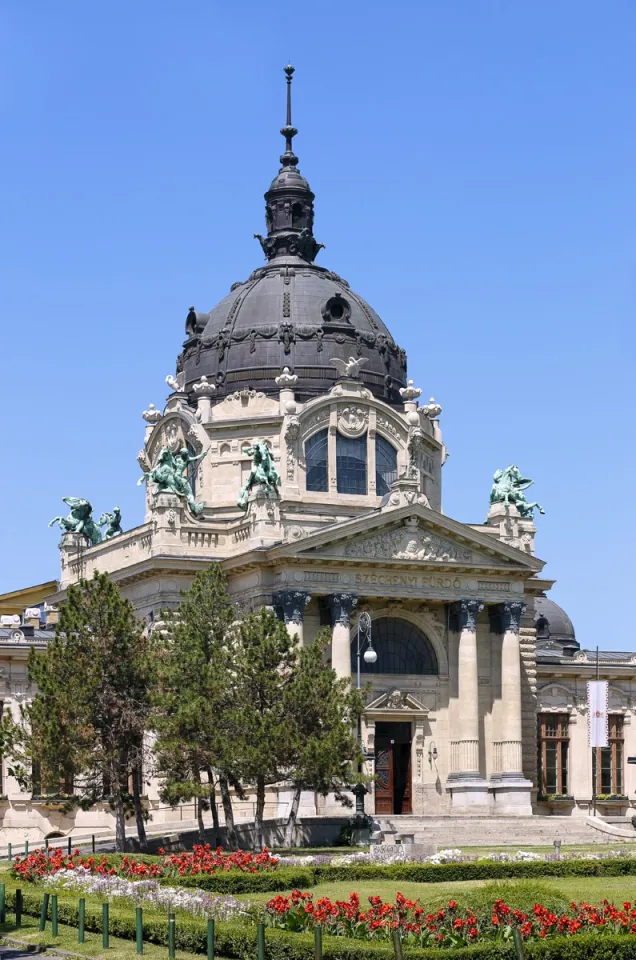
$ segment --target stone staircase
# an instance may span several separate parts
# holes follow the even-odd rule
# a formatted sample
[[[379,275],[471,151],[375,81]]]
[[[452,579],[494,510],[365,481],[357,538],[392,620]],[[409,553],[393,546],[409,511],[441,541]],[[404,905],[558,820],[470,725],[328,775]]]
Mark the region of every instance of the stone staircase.
[[[383,844],[404,843],[427,844],[434,843],[438,849],[477,846],[485,847],[506,846],[552,845],[554,840],[560,840],[565,844],[590,844],[625,843],[625,839],[605,833],[591,827],[584,818],[556,816],[542,817],[488,817],[466,816],[459,817],[443,816],[406,816],[376,817],[383,835]],[[636,843],[636,830],[631,841]]]

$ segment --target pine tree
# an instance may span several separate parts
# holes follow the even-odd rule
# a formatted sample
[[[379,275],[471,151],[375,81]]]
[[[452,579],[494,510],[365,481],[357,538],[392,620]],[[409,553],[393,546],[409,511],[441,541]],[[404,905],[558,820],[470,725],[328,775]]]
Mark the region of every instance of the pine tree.
[[[233,848],[237,846],[228,781],[233,776],[227,768],[232,761],[232,737],[227,725],[231,714],[231,637],[236,614],[228,594],[226,579],[218,563],[197,574],[189,590],[183,594],[178,611],[167,612],[165,623],[160,632],[159,687],[155,702],[156,710],[153,723],[157,736],[155,747],[158,767],[164,775],[161,798],[172,804],[198,797],[200,812],[209,803],[216,803],[214,788],[218,779],[224,807],[228,845]],[[198,830],[202,835],[203,825],[201,817]],[[217,820],[215,807],[213,817],[216,826]]]
[[[284,624],[280,622],[272,611],[264,609],[248,615],[236,625],[232,677],[233,692],[231,724],[233,732],[234,769],[237,776],[243,783],[254,784],[256,791],[255,827],[255,845],[258,850],[263,844],[263,826],[266,786],[283,780],[292,763],[294,737],[290,735],[290,721],[286,714],[286,693],[293,681],[298,665],[298,652],[295,640],[291,638]]]
[[[343,791],[360,777],[353,772],[360,769],[364,758],[356,730],[365,705],[361,692],[351,688],[349,679],[339,678],[323,657],[330,638],[327,633],[320,633],[313,643],[299,649],[297,666],[292,680],[285,693],[284,712],[287,719],[290,741],[293,746],[289,777],[294,785],[291,807],[285,830],[285,844],[292,845],[301,794],[302,790],[310,790],[325,796],[332,791],[344,805],[352,805]]]
[[[55,635],[45,652],[31,651],[28,667],[29,678],[37,687],[37,694],[24,713],[23,743],[42,779],[42,784],[73,795],[67,798],[66,807],[80,806],[85,809],[108,798],[115,812],[117,850],[124,851],[126,806],[130,806],[129,777],[139,769],[144,734],[149,719],[153,664],[150,642],[129,601],[122,598],[116,585],[105,575],[96,572],[92,580],[70,586],[62,604]]]

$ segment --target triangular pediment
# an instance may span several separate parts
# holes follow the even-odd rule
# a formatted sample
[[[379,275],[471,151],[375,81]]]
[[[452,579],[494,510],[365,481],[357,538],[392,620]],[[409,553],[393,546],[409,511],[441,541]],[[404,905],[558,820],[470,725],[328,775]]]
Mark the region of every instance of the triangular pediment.
[[[428,716],[429,709],[413,695],[407,692],[403,692],[397,688],[392,689],[383,693],[366,706],[365,711],[367,715],[372,712],[380,711],[388,713],[394,713],[404,711],[414,711]]]
[[[541,570],[544,562],[499,540],[494,536],[476,531],[467,525],[455,521],[424,506],[416,505],[402,507],[388,513],[368,515],[332,525],[307,537],[301,543],[276,549],[285,554],[291,553],[300,558],[372,563],[387,562],[407,565],[438,564],[456,568],[489,567],[507,568],[513,571],[525,570],[529,576]]]

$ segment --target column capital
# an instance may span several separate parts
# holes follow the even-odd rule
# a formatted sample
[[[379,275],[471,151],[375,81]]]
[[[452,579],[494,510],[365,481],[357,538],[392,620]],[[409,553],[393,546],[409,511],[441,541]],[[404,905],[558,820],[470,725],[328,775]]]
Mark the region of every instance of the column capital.
[[[303,623],[305,606],[310,602],[311,596],[308,592],[300,590],[285,590],[277,592],[273,596],[273,604],[282,610],[284,622],[289,623],[299,624]]]
[[[358,599],[357,595],[352,593],[336,593],[329,596],[329,600],[331,611],[332,625],[339,623],[348,627],[350,624],[350,616],[353,608],[357,605]]]
[[[525,611],[527,604],[523,601],[516,601],[504,601],[501,605],[502,628],[504,632],[510,631],[515,633],[519,632],[521,618]]]
[[[453,619],[453,628],[457,633],[466,630],[476,632],[476,622],[478,614],[484,609],[484,604],[483,600],[470,598],[471,599],[462,599],[456,602],[451,605],[451,615]]]

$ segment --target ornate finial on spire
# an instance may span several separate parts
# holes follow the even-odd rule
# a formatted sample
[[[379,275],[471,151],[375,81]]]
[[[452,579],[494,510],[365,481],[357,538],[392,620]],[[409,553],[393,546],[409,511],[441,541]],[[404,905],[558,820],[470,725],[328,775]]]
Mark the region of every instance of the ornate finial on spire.
[[[298,130],[292,126],[291,97],[291,89],[292,79],[295,69],[290,63],[283,68],[286,75],[287,91],[287,100],[286,125],[280,131],[285,138],[286,143],[285,152],[280,159],[283,166],[294,166],[299,162],[293,151],[292,141]]]
[[[292,126],[291,95],[291,83],[295,68],[290,63],[284,69],[287,86],[287,103],[286,124],[281,130],[286,146],[284,154],[280,157],[281,167],[265,195],[267,235],[253,234],[259,241],[265,255],[269,261],[281,256],[298,257],[312,264],[322,244],[317,243],[313,234],[314,211],[313,206],[314,196],[307,181],[297,168],[298,159],[293,150],[293,138],[298,130]]]

